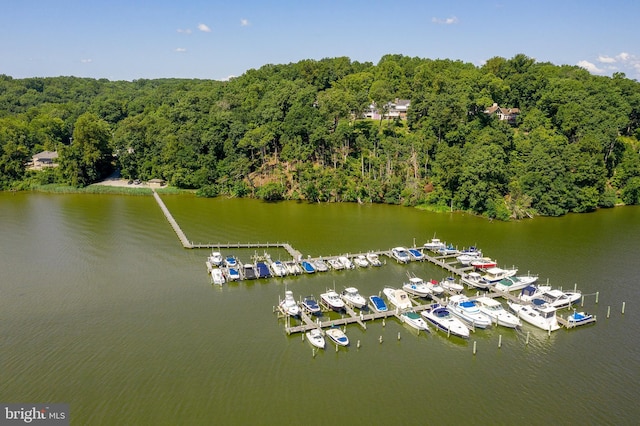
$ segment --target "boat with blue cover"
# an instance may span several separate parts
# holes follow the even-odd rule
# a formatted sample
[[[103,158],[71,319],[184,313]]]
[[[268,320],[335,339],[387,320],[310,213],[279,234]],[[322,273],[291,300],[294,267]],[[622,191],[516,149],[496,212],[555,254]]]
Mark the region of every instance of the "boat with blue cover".
[[[477,304],[473,301],[469,299],[464,295],[458,295],[450,296],[447,307],[450,312],[465,322],[472,325],[473,327],[482,328],[487,328],[491,326],[491,320],[488,316],[481,312]]]
[[[314,315],[318,315],[322,312],[320,306],[316,300],[313,296],[305,296],[302,301],[301,304],[303,308],[304,309],[309,313]]]
[[[407,249],[403,247],[396,247],[391,250],[391,252],[392,256],[400,263],[406,263],[410,262],[411,258],[411,257]]]
[[[279,261],[281,260],[276,260],[271,263],[271,268],[273,272],[274,275],[280,277],[286,276],[288,273],[287,269],[283,262]]]
[[[235,281],[240,280],[241,276],[239,270],[235,267],[228,267],[224,269],[224,270],[227,281]]]
[[[567,317],[567,321],[569,325],[569,327],[573,327],[587,324],[595,322],[595,317],[587,312],[579,312],[575,311]]]
[[[421,261],[425,259],[425,255],[419,250],[414,248],[409,248],[408,251],[412,259],[416,261]]]
[[[268,278],[272,276],[269,268],[265,262],[261,261],[260,261],[256,263],[257,273],[258,278]]]
[[[449,310],[444,306],[437,304],[433,304],[428,308],[420,313],[427,321],[431,323],[439,330],[451,335],[457,336],[465,339],[469,338],[469,329],[461,320],[451,314]]]
[[[302,261],[301,264],[303,271],[308,274],[315,273],[316,271],[315,267],[309,262],[307,261]]]
[[[369,297],[369,302],[370,300],[373,309],[377,312],[386,312],[388,311],[388,307],[387,305],[382,298],[376,295],[373,295]]]
[[[224,261],[224,265],[229,268],[233,267],[233,268],[237,267],[237,260],[234,255],[229,255],[225,257]]]

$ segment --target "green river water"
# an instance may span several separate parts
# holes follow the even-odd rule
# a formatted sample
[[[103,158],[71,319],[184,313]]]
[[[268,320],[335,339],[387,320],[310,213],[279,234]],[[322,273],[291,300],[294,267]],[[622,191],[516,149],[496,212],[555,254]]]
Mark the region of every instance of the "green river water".
[[[346,326],[352,345],[336,352],[333,344],[313,356],[312,347],[298,335],[287,336],[272,308],[289,288],[297,297],[355,285],[363,295],[378,293],[385,286],[400,286],[409,271],[425,279],[446,277],[446,272],[431,264],[413,263],[405,266],[389,261],[383,267],[211,286],[205,265],[208,250],[184,250],[152,197],[146,196],[19,194],[0,193],[0,403],[69,403],[72,425],[343,424],[488,424],[591,424],[636,425],[640,416],[640,270],[640,207],[622,207],[586,214],[503,223],[461,214],[437,214],[397,206],[342,204],[270,203],[241,199],[200,199],[186,195],[162,197],[188,237],[195,242],[287,242],[307,256],[325,256],[422,244],[435,236],[459,246],[477,245],[503,266],[516,265],[521,273],[531,272],[553,285],[586,293],[584,310],[597,315],[598,324],[572,330],[560,330],[550,335],[526,325],[519,332],[500,327],[476,331],[467,342],[435,333],[419,335],[394,319],[369,323],[366,331],[355,325]],[[255,250],[222,249],[248,262]],[[287,258],[285,251],[270,250],[272,257]]]

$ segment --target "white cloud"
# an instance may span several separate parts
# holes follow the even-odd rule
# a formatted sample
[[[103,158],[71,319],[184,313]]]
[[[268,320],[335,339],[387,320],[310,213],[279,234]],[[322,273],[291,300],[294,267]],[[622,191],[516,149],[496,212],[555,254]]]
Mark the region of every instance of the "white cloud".
[[[582,60],[577,63],[577,66],[581,67],[592,73],[596,73],[597,74],[603,73],[603,70],[599,69],[596,65],[590,62],[585,60]]]
[[[250,23],[246,18],[245,20],[244,18],[240,20],[240,25],[244,27],[250,25]]]
[[[185,52],[188,50],[185,48],[179,47],[181,48],[176,48],[175,51],[176,52],[180,53]]]
[[[85,64],[92,63],[92,59],[81,59],[80,62]]]
[[[605,55],[602,55],[598,56],[598,61],[602,63],[615,63],[616,61],[616,59]]]
[[[625,52],[623,52],[616,56],[619,60],[625,61],[629,60],[631,57],[631,55]]]
[[[454,16],[453,17],[445,18],[445,19],[433,17],[432,20],[433,23],[442,24],[446,25],[457,24],[458,22],[458,18]]]
[[[211,29],[206,24],[200,23],[197,28],[201,31],[204,32],[211,32]]]
[[[183,34],[191,34],[192,32],[192,30],[190,29],[177,29],[177,32]]]

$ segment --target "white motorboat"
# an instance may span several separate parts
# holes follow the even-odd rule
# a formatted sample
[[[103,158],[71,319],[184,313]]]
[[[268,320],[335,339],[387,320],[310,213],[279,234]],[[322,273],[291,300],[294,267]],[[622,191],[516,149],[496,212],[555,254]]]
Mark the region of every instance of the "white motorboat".
[[[326,263],[321,259],[316,259],[313,263],[315,267],[315,269],[319,272],[325,272],[329,269]]]
[[[429,331],[428,325],[424,319],[418,313],[411,311],[403,312],[400,316],[401,320],[408,325],[420,331],[421,330]]]
[[[409,280],[403,284],[402,289],[408,293],[421,297],[429,297],[431,294],[431,290],[427,283],[421,278],[414,276],[409,276]]]
[[[284,264],[287,270],[288,274],[293,275],[299,275],[303,272],[297,262],[296,262],[292,260],[290,261],[285,261]]]
[[[347,256],[342,256],[338,257],[339,262],[347,269],[354,269],[355,267],[353,263]]]
[[[436,238],[432,238],[429,242],[425,243],[424,246],[427,249],[431,251],[436,252],[441,249],[446,247],[446,243],[445,245],[441,240]]]
[[[521,290],[529,285],[533,284],[538,280],[537,276],[528,275],[526,276],[515,276],[507,277],[494,284],[494,288],[499,291],[511,292],[512,291]]]
[[[491,326],[491,321],[488,316],[481,312],[477,304],[463,295],[455,295],[450,297],[447,307],[450,312],[468,324],[478,328],[487,328]]]
[[[383,289],[383,293],[391,305],[400,310],[411,308],[413,306],[411,300],[405,290],[387,287]]]
[[[391,250],[391,253],[394,259],[395,259],[400,263],[408,263],[411,259],[410,255],[407,249],[403,247],[396,247]]]
[[[218,268],[213,268],[211,271],[212,280],[213,284],[219,285],[223,285],[226,281],[222,269]]]
[[[488,281],[484,280],[481,274],[477,272],[471,272],[461,276],[461,281],[468,286],[477,288],[481,289],[485,289],[489,288],[491,284]]]
[[[425,259],[425,255],[419,250],[415,248],[409,248],[408,251],[410,256],[412,260],[417,261],[422,261]]]
[[[332,269],[337,270],[342,270],[345,268],[343,264],[336,258],[332,258],[327,261]]]
[[[517,272],[517,269],[504,269],[496,267],[492,267],[485,270],[485,274],[483,276],[483,280],[487,281],[491,285],[492,285],[506,278],[514,276]]]
[[[237,259],[232,255],[228,255],[230,256],[226,256],[224,260],[224,265],[227,267],[234,267],[234,268],[238,266]]]
[[[216,252],[214,251],[209,255],[208,260],[212,265],[217,266],[221,266],[224,260],[223,256],[220,252]]]
[[[379,259],[379,256],[375,253],[367,253],[366,257],[368,262],[373,266],[375,266],[377,267],[382,265],[382,263]]]
[[[302,269],[305,273],[311,274],[316,272],[316,269],[313,263],[309,261],[304,260],[300,262]]]
[[[441,279],[440,286],[442,287],[446,290],[452,293],[459,293],[463,291],[465,287],[461,284],[456,282],[454,278],[455,277],[447,277],[442,280]]]
[[[521,326],[521,322],[519,318],[506,310],[504,308],[500,302],[491,298],[483,296],[476,299],[475,300],[480,311],[491,318],[491,323],[510,328],[516,328]]]
[[[567,317],[567,321],[570,327],[574,327],[576,326],[588,324],[595,323],[596,319],[593,315],[586,312],[577,312],[575,311]]]
[[[486,257],[478,257],[477,259],[473,259],[468,263],[476,269],[478,269],[482,270],[490,268],[497,267],[497,261],[490,259],[492,258]]]
[[[293,296],[293,292],[288,289],[285,293],[285,298],[279,303],[279,307],[283,314],[291,316],[298,316],[300,313],[300,309],[298,305]]]
[[[431,295],[436,296],[436,297],[440,296],[444,293],[444,289],[437,280],[431,279],[426,283],[429,288]]]
[[[568,307],[579,300],[582,296],[580,292],[564,292],[557,289],[553,289],[549,286],[541,286],[529,285],[523,289],[518,297],[524,301],[528,301],[539,304],[545,303],[554,308],[563,308]]]
[[[438,253],[445,256],[458,255],[460,252],[453,245],[449,244],[444,246],[437,250]]]
[[[316,328],[309,331],[305,333],[305,335],[308,341],[314,346],[318,348],[323,349],[325,348],[325,340],[321,330]]]
[[[349,345],[349,340],[345,333],[341,329],[336,327],[333,327],[326,330],[326,334],[336,345],[341,346],[345,346]]]
[[[223,270],[225,274],[227,281],[236,281],[241,279],[240,273],[238,268],[236,267],[228,267]]]
[[[359,255],[355,257],[354,256],[353,262],[359,267],[364,268],[369,266],[369,263],[364,255]]]
[[[520,319],[546,331],[554,331],[559,329],[560,327],[557,321],[556,313],[556,309],[550,306],[543,304],[538,306],[536,305],[527,305],[514,302],[508,300],[507,304],[516,314]]]
[[[472,261],[475,261],[480,259],[482,255],[480,254],[482,253],[464,253],[464,252],[458,256],[457,255],[456,260],[463,265],[466,266],[470,265]]]
[[[386,304],[382,298],[377,295],[371,295],[369,298],[372,308],[377,312],[387,312],[388,308]]]
[[[306,310],[308,313],[312,314],[317,315],[321,313],[321,309],[315,298],[312,296],[305,296],[302,301],[301,304],[302,304],[302,308]]]
[[[271,262],[271,268],[275,276],[282,277],[287,275],[288,271],[284,263],[279,260],[278,260]]]
[[[451,314],[447,308],[438,304],[433,304],[427,309],[421,312],[421,315],[429,322],[436,326],[437,329],[448,334],[464,338],[469,338],[469,328],[459,319]]]
[[[345,303],[350,306],[361,309],[365,307],[367,303],[365,298],[359,294],[358,289],[354,287],[348,287],[342,292],[341,296]]]
[[[329,308],[336,311],[340,311],[344,310],[345,306],[344,301],[340,297],[338,293],[333,290],[329,290],[325,293],[321,293],[320,297],[323,303]]]

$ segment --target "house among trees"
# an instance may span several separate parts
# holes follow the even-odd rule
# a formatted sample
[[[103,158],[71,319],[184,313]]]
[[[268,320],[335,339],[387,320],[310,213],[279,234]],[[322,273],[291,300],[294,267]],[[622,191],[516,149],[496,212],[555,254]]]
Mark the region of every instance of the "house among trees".
[[[32,163],[30,168],[34,170],[40,170],[44,168],[51,167],[55,167],[59,165],[55,161],[58,157],[57,151],[43,151],[32,156]]]
[[[515,124],[517,117],[520,112],[519,108],[506,108],[500,107],[497,103],[493,103],[493,105],[485,110],[484,113],[490,115],[495,114],[498,118],[500,120],[506,121],[511,124]]]
[[[376,119],[387,118],[391,119],[395,118],[406,119],[408,109],[410,105],[410,100],[405,100],[396,98],[394,102],[388,102],[382,112],[377,109],[375,104],[371,104],[368,110],[364,114],[366,118]]]

